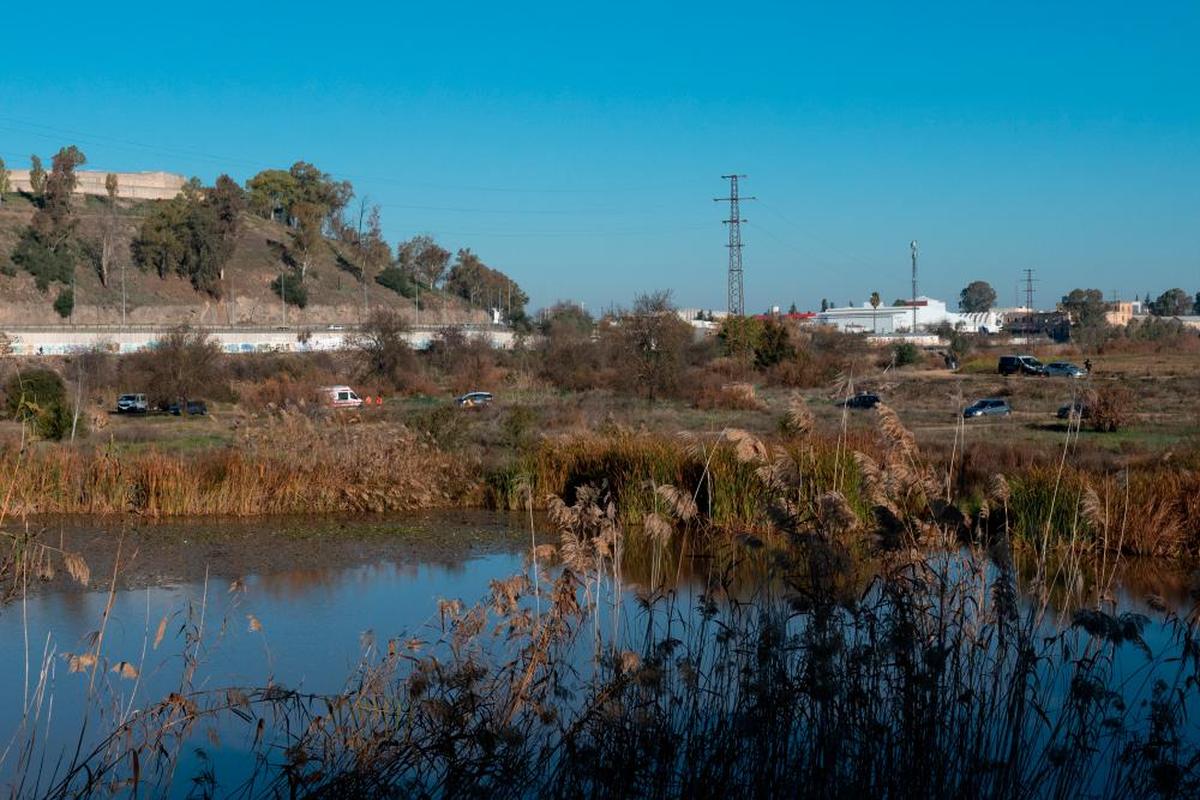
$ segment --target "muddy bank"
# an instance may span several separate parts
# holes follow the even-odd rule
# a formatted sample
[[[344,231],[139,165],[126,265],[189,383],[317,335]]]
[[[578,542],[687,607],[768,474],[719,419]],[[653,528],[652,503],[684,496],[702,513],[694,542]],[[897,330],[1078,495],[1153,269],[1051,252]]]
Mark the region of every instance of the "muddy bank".
[[[484,511],[437,511],[384,515],[293,516],[249,519],[195,518],[149,521],[132,518],[95,518],[63,516],[29,518],[27,524],[43,543],[82,555],[91,575],[86,587],[73,580],[60,568],[49,581],[30,579],[28,592],[74,592],[107,589],[113,581],[114,565],[119,555],[115,581],[118,590],[201,582],[207,577],[224,585],[243,576],[287,573],[301,578],[307,572],[315,576],[342,568],[374,563],[458,565],[474,557],[499,552],[515,552],[529,545],[529,517]],[[7,527],[12,530],[26,523],[9,519]]]

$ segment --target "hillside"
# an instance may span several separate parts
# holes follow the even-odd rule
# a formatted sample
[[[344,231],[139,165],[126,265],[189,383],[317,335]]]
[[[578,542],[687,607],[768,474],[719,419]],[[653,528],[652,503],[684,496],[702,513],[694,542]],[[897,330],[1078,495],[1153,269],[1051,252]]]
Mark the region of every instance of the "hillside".
[[[187,279],[175,276],[163,278],[152,272],[143,272],[131,264],[129,245],[154,201],[118,201],[119,225],[118,264],[125,263],[126,320],[130,324],[187,324],[213,326],[240,325],[274,326],[283,323],[283,309],[279,298],[269,287],[282,268],[278,244],[288,242],[288,229],[282,225],[245,213],[235,250],[226,268],[226,289],[221,300],[195,290]],[[338,266],[338,243],[329,240],[314,255],[306,283],[310,300],[306,308],[287,307],[288,324],[317,325],[360,322],[364,312],[363,286],[353,274]],[[13,276],[0,274],[0,325],[61,324],[65,321],[51,307],[59,286],[44,293],[37,289],[31,276],[18,269]],[[73,318],[74,324],[119,324],[121,320],[121,270],[115,269],[107,287],[101,285],[97,272],[82,260],[76,267],[76,304]],[[33,205],[20,194],[7,194],[0,208],[0,266],[11,265],[11,254],[33,213]],[[469,308],[460,299],[439,293],[423,294],[420,323],[485,322],[486,312]],[[94,197],[75,197],[73,202],[80,238],[97,237],[105,201]],[[393,307],[415,322],[413,301],[369,280],[366,299],[368,308]]]

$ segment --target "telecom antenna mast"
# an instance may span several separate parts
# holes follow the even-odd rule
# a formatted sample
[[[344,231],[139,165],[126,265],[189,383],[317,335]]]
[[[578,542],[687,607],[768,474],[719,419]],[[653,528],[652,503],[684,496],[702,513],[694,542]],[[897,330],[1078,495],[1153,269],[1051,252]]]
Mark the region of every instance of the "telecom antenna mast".
[[[713,199],[717,202],[729,202],[730,206],[729,218],[723,221],[729,228],[729,239],[728,292],[727,301],[728,311],[730,315],[744,316],[743,272],[741,251],[743,246],[741,237],[740,224],[747,221],[740,217],[740,200],[755,200],[755,197],[739,198],[738,181],[745,178],[745,175],[729,174],[720,177],[730,181],[730,192],[728,197]]]
[[[910,241],[910,247],[912,267],[912,298],[911,302],[912,306],[912,334],[915,336],[917,329],[917,304],[918,282],[917,278],[918,274],[918,258],[919,250],[917,240]]]

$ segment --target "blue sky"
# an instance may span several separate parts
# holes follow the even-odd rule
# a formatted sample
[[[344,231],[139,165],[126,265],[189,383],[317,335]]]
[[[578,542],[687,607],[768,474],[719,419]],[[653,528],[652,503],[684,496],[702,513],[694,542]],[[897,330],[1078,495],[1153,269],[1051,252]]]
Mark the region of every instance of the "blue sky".
[[[876,289],[888,300],[909,293],[908,241],[921,240],[922,292],[949,299],[970,279],[988,279],[1008,304],[1022,269],[1035,268],[1041,305],[1080,285],[1131,295],[1200,285],[1200,2],[1043,2],[1031,3],[380,3],[378,7],[303,3],[84,4],[51,14],[48,7],[22,3],[4,12],[7,45],[0,56],[0,157],[18,168],[66,143],[79,143],[94,169],[163,169],[210,179],[225,171],[242,181],[261,168],[309,160],[380,203],[389,240],[429,231],[450,247],[468,246],[529,289],[535,307],[569,297],[595,307],[627,303],[636,292],[669,287],[680,306],[724,307],[726,261],[722,173],[746,173],[744,192],[760,198],[743,210],[747,309],[863,300]],[[52,34],[64,21],[72,42],[58,55]]]

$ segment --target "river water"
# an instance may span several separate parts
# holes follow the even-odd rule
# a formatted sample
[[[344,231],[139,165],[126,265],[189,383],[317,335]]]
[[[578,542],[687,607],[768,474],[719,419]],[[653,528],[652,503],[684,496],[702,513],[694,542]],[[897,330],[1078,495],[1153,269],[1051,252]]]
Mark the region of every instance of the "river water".
[[[177,523],[136,528],[125,522],[43,521],[43,540],[83,553],[92,570],[88,587],[79,587],[61,572],[50,583],[33,587],[0,609],[0,782],[7,789],[29,773],[18,749],[35,731],[39,752],[71,751],[84,718],[96,730],[179,688],[187,652],[195,658],[191,689],[279,685],[316,694],[338,693],[371,642],[397,638],[436,638],[440,628],[438,599],[460,599],[469,604],[486,596],[490,581],[528,570],[529,520],[501,515],[458,513],[376,519]],[[1127,569],[1115,588],[1120,608],[1151,614],[1151,603],[1185,612],[1190,604],[1188,575],[1156,564]],[[222,753],[245,753],[246,742],[203,741],[204,757],[191,750],[181,759],[181,773],[197,766],[197,758],[222,762]],[[105,670],[70,671],[71,656],[98,650]],[[1171,640],[1153,624],[1146,629],[1146,642],[1161,656]],[[678,572],[683,593],[691,591],[693,564]]]

